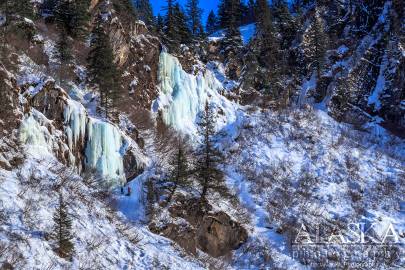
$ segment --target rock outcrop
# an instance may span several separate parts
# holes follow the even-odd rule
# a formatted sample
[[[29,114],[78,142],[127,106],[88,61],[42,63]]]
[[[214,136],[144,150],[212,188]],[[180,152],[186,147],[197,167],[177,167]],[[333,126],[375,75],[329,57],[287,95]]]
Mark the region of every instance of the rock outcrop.
[[[181,219],[180,224],[176,223],[163,223],[159,222],[159,226],[154,221],[150,223],[150,228],[153,232],[161,234],[171,239],[177,243],[189,253],[196,254],[197,248],[214,257],[218,257],[223,256],[236,249],[246,242],[248,235],[246,229],[224,212],[220,211],[218,212],[212,211],[212,207],[208,204],[201,205],[200,201],[196,199],[187,199],[181,196],[178,196],[175,203],[168,208],[169,213],[174,220]]]

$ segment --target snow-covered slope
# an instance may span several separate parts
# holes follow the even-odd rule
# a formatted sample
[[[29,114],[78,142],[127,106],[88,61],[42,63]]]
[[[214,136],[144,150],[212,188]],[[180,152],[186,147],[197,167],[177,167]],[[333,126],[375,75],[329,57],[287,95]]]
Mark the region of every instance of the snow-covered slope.
[[[239,31],[240,30],[243,43],[246,44],[251,40],[255,33],[256,29],[256,25],[253,23],[251,24],[250,24],[239,27]],[[208,38],[211,41],[217,41],[223,39],[225,36],[225,32],[224,30],[220,30],[210,35]]]
[[[259,268],[269,266],[280,268],[303,269],[306,261],[311,261],[315,266],[327,262],[330,266],[333,263],[324,256],[313,258],[298,251],[290,244],[297,236],[302,225],[306,227],[315,243],[315,226],[321,227],[321,237],[331,235],[329,228],[337,229],[344,237],[352,240],[348,223],[357,223],[374,224],[374,229],[380,242],[392,223],[397,236],[392,238],[393,247],[400,250],[389,254],[394,258],[391,263],[372,256],[360,260],[364,263],[368,263],[374,267],[397,267],[405,265],[403,258],[394,256],[404,252],[405,215],[401,206],[404,202],[405,166],[405,144],[402,139],[389,135],[382,127],[372,126],[367,132],[353,130],[351,126],[337,123],[323,111],[308,109],[294,111],[280,115],[269,112],[257,112],[244,115],[240,120],[226,129],[222,142],[228,154],[227,172],[229,185],[252,216],[250,223],[252,232],[250,241],[235,253],[235,265],[243,269],[253,269],[253,265]],[[355,255],[365,246],[354,244],[349,246],[335,245],[333,249],[352,254],[349,260],[355,261],[360,259]],[[308,252],[319,252],[324,255],[331,247],[327,245],[304,246]],[[382,248],[372,247],[373,252],[381,252]],[[336,257],[337,262],[340,266],[344,258]],[[247,256],[247,250],[255,250]]]
[[[18,168],[11,172],[0,169],[0,251],[0,264],[4,266],[9,264],[16,269],[153,269],[185,269],[202,269],[201,265],[175,247],[171,241],[153,234],[143,225],[135,223],[125,215],[132,215],[138,211],[135,200],[131,201],[131,207],[127,207],[123,214],[115,209],[112,202],[120,206],[130,198],[123,195],[109,195],[94,185],[94,180],[79,177],[70,169],[62,165],[47,152],[43,151],[40,156],[37,152],[37,157],[30,157]],[[74,253],[72,262],[59,258],[53,250],[53,242],[49,240],[49,235],[52,231],[53,222],[52,216],[58,201],[58,193],[57,186],[64,182],[61,192],[67,201],[69,206],[68,210],[73,218]],[[29,145],[32,141],[26,145],[28,149],[37,145]]]
[[[343,233],[347,238],[349,224],[358,222],[375,223],[374,229],[380,240],[387,228],[388,224],[392,224],[398,234],[398,239],[403,243],[405,229],[404,214],[400,206],[404,204],[405,145],[403,140],[391,135],[376,123],[368,124],[363,131],[355,130],[352,125],[339,124],[322,109],[313,109],[308,106],[279,114],[241,106],[218,95],[213,87],[198,88],[198,78],[184,72],[173,56],[165,55],[161,62],[161,94],[158,100],[167,101],[161,108],[165,122],[177,129],[186,133],[197,128],[195,122],[204,99],[218,108],[232,107],[232,117],[220,117],[218,145],[227,156],[227,165],[223,168],[227,173],[227,182],[229,187],[239,199],[249,218],[236,211],[225,199],[218,196],[210,197],[210,202],[215,209],[219,209],[231,214],[233,218],[249,227],[251,232],[249,241],[235,252],[232,265],[236,269],[265,269],[272,267],[294,269],[304,269],[306,261],[311,259],[303,257],[294,257],[294,250],[290,243],[297,235],[301,225],[309,227],[318,225],[333,229],[346,227]],[[403,265],[404,261],[399,259],[389,262],[370,257],[363,262],[374,263],[375,267]],[[320,264],[327,258],[319,257],[313,263]],[[315,246],[314,252],[324,252],[328,250]],[[341,252],[348,252],[345,246],[337,246]],[[361,245],[351,249],[361,250]],[[405,252],[398,244],[399,252]],[[203,99],[197,97],[207,94]]]

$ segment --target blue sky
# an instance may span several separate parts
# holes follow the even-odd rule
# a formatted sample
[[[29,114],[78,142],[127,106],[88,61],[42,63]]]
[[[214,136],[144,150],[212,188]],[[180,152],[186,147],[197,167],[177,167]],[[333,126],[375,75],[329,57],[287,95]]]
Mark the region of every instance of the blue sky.
[[[204,8],[203,20],[205,24],[205,22],[209,13],[211,9],[215,11],[216,13],[218,2],[220,1],[214,0],[200,0],[200,6],[203,10]],[[159,13],[163,14],[165,13],[161,10],[165,5],[166,1],[164,0],[150,0],[151,3],[153,7],[154,14],[156,15]],[[186,0],[176,0],[183,6],[184,6],[186,2]]]

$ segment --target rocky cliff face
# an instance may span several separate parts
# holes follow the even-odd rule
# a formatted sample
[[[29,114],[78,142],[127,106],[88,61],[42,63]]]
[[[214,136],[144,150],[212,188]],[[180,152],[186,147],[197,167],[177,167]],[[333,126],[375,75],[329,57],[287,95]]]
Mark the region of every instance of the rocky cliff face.
[[[155,216],[149,226],[153,232],[158,233],[175,241],[188,252],[192,254],[197,254],[198,249],[214,257],[218,257],[226,255],[238,248],[247,241],[248,234],[245,228],[238,222],[232,219],[229,215],[222,211],[214,211],[211,205],[206,204],[203,212],[201,206],[201,202],[198,200],[178,196],[167,208],[163,207],[164,210],[159,210],[160,213]],[[164,215],[166,210],[170,214],[170,218]]]
[[[3,25],[2,37],[7,42],[2,45],[1,75],[2,99],[7,102],[0,113],[1,117],[1,132],[8,135],[14,142],[18,143],[18,129],[23,118],[31,114],[34,109],[51,122],[46,122],[50,135],[59,140],[53,144],[52,149],[55,155],[62,163],[75,167],[79,172],[84,170],[89,162],[91,136],[96,134],[87,132],[94,121],[84,108],[73,106],[74,102],[69,95],[73,89],[79,89],[87,91],[85,73],[82,72],[86,64],[83,55],[87,50],[84,41],[75,42],[73,50],[74,65],[68,65],[65,70],[60,70],[55,58],[55,45],[57,38],[54,25],[45,22],[41,19],[33,21],[17,17]],[[131,96],[134,91],[136,76],[139,76],[140,85],[146,92],[150,91],[152,96],[155,91],[154,82],[157,76],[153,74],[152,67],[157,73],[157,61],[152,58],[157,56],[159,52],[158,40],[149,34],[145,25],[141,22],[132,22],[124,27],[122,21],[118,20],[119,13],[111,12],[115,16],[111,16],[104,22],[108,28],[116,57],[116,61],[122,73],[122,82],[126,88],[122,99],[127,106],[122,106],[122,111],[130,116],[136,112],[136,107],[147,108],[150,101],[138,91],[138,95],[144,99],[138,99]],[[120,134],[118,139],[126,145],[123,154],[122,166],[126,177],[131,179],[140,173],[145,164],[139,147]],[[93,17],[99,16],[111,3],[94,1],[93,6]],[[124,131],[136,141],[142,142],[135,128]],[[138,72],[144,70],[147,62],[152,68],[146,72]],[[4,166],[9,166],[10,157],[2,162]],[[114,129],[113,125],[106,124],[103,128]],[[134,61],[143,57],[142,52],[145,56],[145,61]],[[75,129],[81,129],[80,134],[75,134]],[[75,91],[75,98],[81,99]],[[149,49],[139,50],[143,47]],[[76,109],[84,111],[79,113]],[[91,93],[86,94],[91,97]],[[7,139],[2,136],[2,140]]]
[[[19,165],[23,156],[19,151],[18,141],[16,139],[16,131],[20,124],[23,116],[23,108],[18,100],[19,88],[17,85],[16,81],[0,62],[0,98],[1,102],[0,111],[0,168],[11,169]]]
[[[120,110],[128,115],[129,119],[135,123],[137,120],[137,115],[144,110],[149,110],[152,102],[157,96],[157,77],[160,48],[160,40],[149,31],[146,25],[141,21],[135,21],[129,17],[128,10],[119,10],[114,6],[120,1],[115,1],[107,2],[103,1],[94,6],[92,12],[94,20],[101,14],[105,14],[103,21],[103,25],[109,35],[119,69],[120,69],[123,89],[120,100]]]
[[[327,68],[317,82],[316,89],[307,93],[307,97],[312,97],[316,103],[321,103],[327,106],[329,113],[338,120],[361,126],[371,121],[379,122],[397,135],[401,135],[405,129],[405,112],[403,104],[405,95],[403,76],[405,68],[404,61],[404,51],[403,47],[404,35],[398,27],[399,17],[402,9],[393,1],[375,1],[367,6],[369,11],[367,22],[359,20],[364,16],[359,8],[355,8],[344,13],[342,6],[333,4],[339,15],[334,14],[331,8],[319,9],[326,26],[326,31],[335,33],[336,37],[330,41],[331,50],[327,51]],[[337,24],[330,20],[334,17],[341,18]],[[308,74],[308,78],[312,75]]]

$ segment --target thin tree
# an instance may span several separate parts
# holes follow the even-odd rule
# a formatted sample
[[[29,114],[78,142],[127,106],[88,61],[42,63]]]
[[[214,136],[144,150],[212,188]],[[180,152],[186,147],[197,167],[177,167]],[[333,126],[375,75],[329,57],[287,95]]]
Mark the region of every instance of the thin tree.
[[[159,13],[157,17],[156,22],[157,33],[161,36],[165,35],[164,34],[164,30],[165,24],[164,17]]]
[[[209,34],[211,34],[215,32],[218,28],[218,19],[213,10],[211,10],[208,16],[206,26],[206,32]]]
[[[101,110],[103,113],[105,118],[112,118],[112,114],[116,106],[120,87],[120,79],[117,68],[115,64],[113,51],[107,34],[105,33],[101,23],[97,23],[92,32],[93,39],[91,40],[90,51],[87,59],[88,61],[89,78],[93,84],[97,85],[100,94]]]
[[[187,0],[186,7],[186,11],[188,23],[191,30],[192,35],[195,37],[200,34],[199,32],[201,28],[201,18],[203,10],[199,7],[199,0]]]
[[[176,29],[175,20],[175,14],[174,9],[175,1],[173,0],[166,0],[166,5],[163,9],[163,11],[166,11],[166,15],[164,17],[164,34],[162,37],[166,44],[171,48],[178,48],[179,46],[179,40]]]
[[[247,5],[248,9],[248,15],[247,13],[248,23],[253,23],[255,20],[255,1],[253,0],[249,0]]]
[[[66,66],[68,66],[71,62],[73,58],[72,56],[71,39],[67,34],[65,30],[66,29],[61,29],[58,40],[56,44],[56,51],[57,49],[56,55],[60,63],[59,72],[59,79],[62,80],[63,75],[65,70],[64,70]]]
[[[171,168],[168,177],[166,181],[166,188],[169,192],[169,195],[167,201],[170,202],[173,196],[178,188],[186,188],[191,185],[190,174],[191,176],[191,171],[189,149],[187,141],[183,138],[178,138],[176,145],[176,149],[174,153],[173,153],[169,162]]]
[[[257,23],[256,33],[256,37],[258,45],[258,62],[261,67],[263,67],[263,70],[259,70],[262,81],[261,89],[266,93],[271,93],[278,92],[274,89],[275,87],[275,82],[278,76],[278,69],[276,66],[279,57],[278,56],[279,46],[276,38],[275,31],[273,24],[272,13],[267,0],[257,0],[256,25]]]
[[[74,1],[68,0],[61,0],[57,5],[54,12],[55,20],[59,29],[64,29],[68,35],[74,38],[83,38],[86,33],[87,25],[90,19],[90,15],[88,11],[90,4],[90,0],[78,0]]]
[[[222,50],[226,60],[230,56],[236,55],[239,50],[242,46],[242,42],[241,35],[239,28],[240,22],[240,0],[224,0],[221,4],[220,16],[220,20],[221,24],[224,28],[226,33],[224,38],[222,42]]]
[[[40,7],[40,10],[42,14],[45,18],[46,22],[52,23],[54,22],[56,9],[58,5],[58,1],[56,0],[44,0]]]
[[[311,70],[315,70],[319,79],[325,64],[325,57],[327,49],[328,43],[328,37],[325,31],[324,23],[318,11],[316,11],[312,24],[309,29],[305,34],[304,37],[307,41],[304,45],[304,52],[306,57],[309,61],[308,65]]]
[[[135,0],[134,3],[134,5],[137,11],[139,18],[146,23],[146,25],[150,26],[154,25],[154,19],[152,6],[149,0]]]
[[[54,213],[53,218],[54,223],[53,230],[51,234],[51,239],[55,241],[55,251],[60,257],[65,258],[71,260],[73,255],[74,249],[74,245],[72,241],[73,238],[72,233],[72,221],[70,217],[68,212],[66,203],[65,203],[61,194],[59,194],[59,203]]]
[[[191,41],[191,33],[189,28],[187,24],[187,18],[185,13],[183,9],[180,5],[179,3],[176,3],[174,7],[174,19],[176,27],[175,28],[175,34],[176,38],[180,44],[189,44]]]
[[[278,32],[281,37],[280,45],[282,49],[286,49],[290,47],[292,41],[295,37],[297,31],[294,19],[290,12],[286,1],[282,0],[273,1],[273,17],[277,27]]]
[[[228,195],[228,191],[225,185],[223,172],[221,171],[219,167],[224,161],[224,157],[220,151],[215,146],[214,135],[215,137],[215,120],[216,116],[213,108],[206,102],[205,109],[201,115],[201,119],[198,125],[198,132],[202,139],[202,143],[196,153],[196,179],[200,184],[202,189],[200,198],[203,203],[206,199],[206,197],[209,192],[218,192],[224,195]]]
[[[7,18],[7,20],[11,20],[13,16],[17,15],[31,19],[34,17],[34,11],[33,6],[30,0],[17,0],[19,1],[11,0],[2,0],[2,5],[4,5],[5,14]]]

